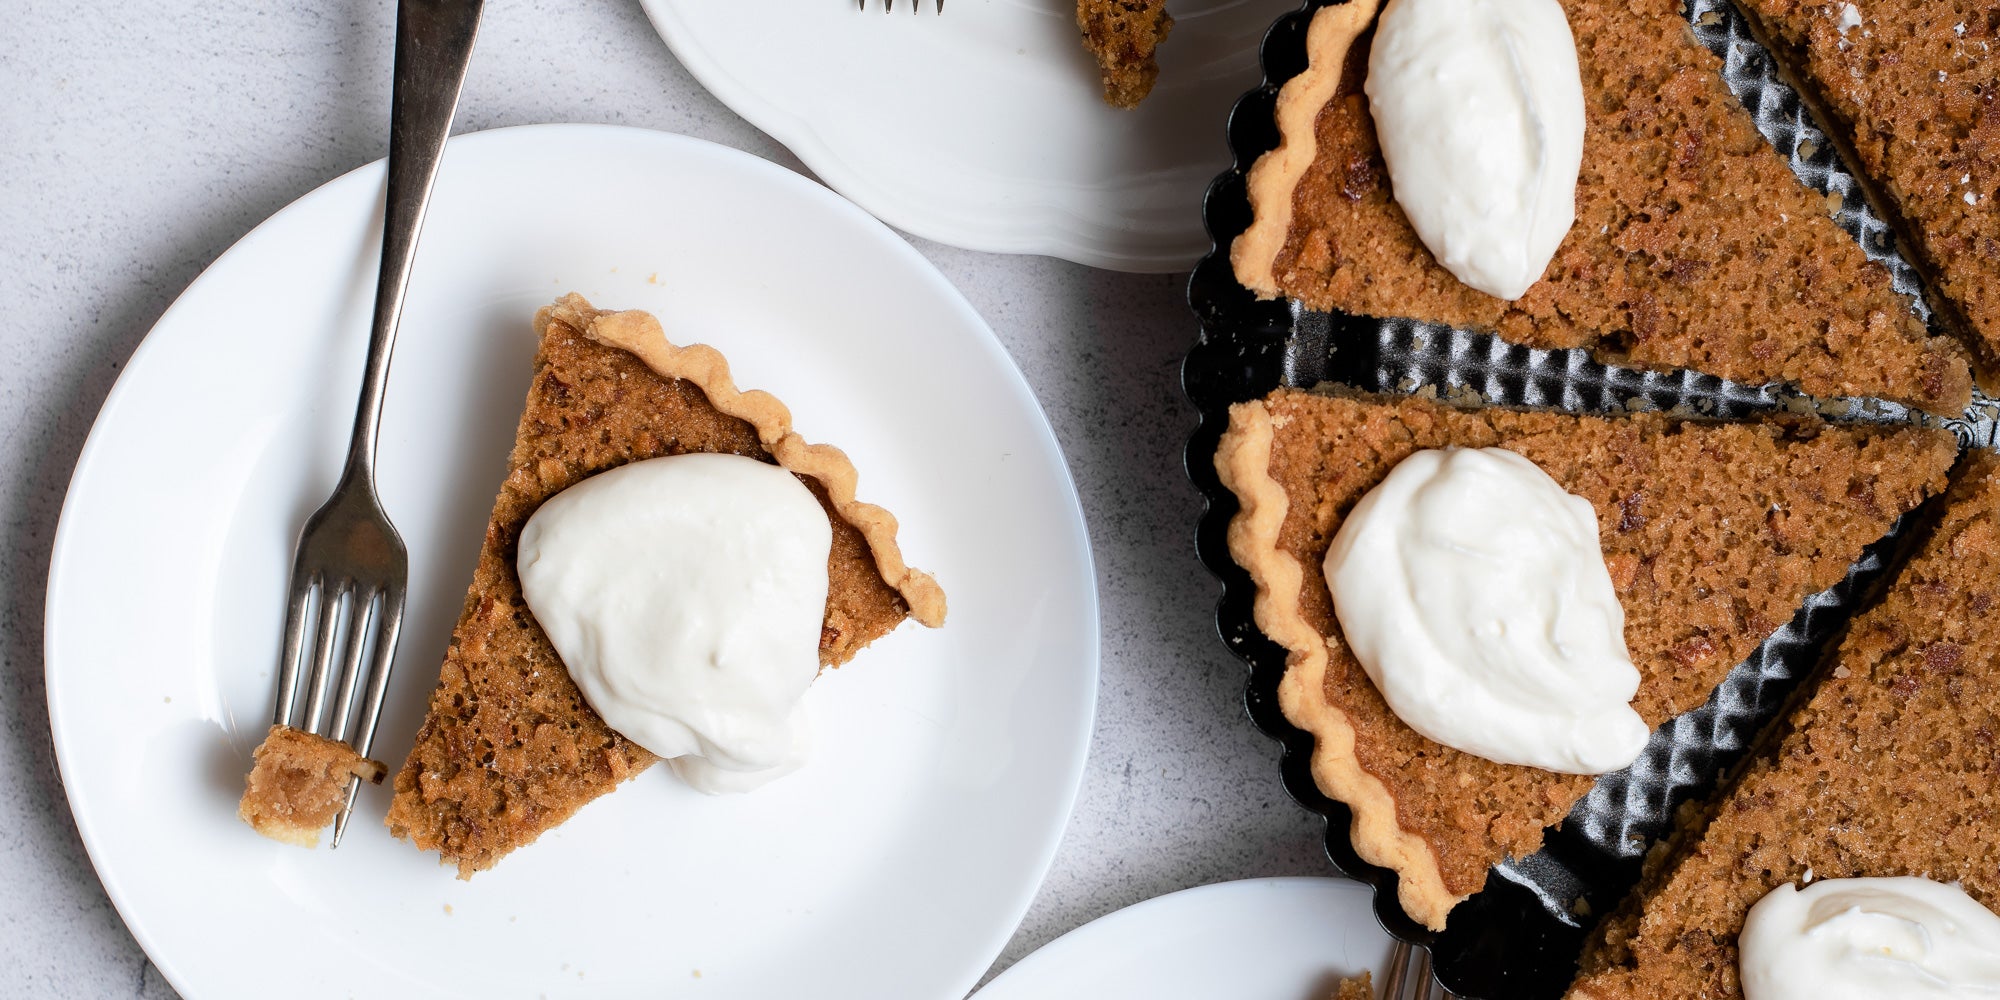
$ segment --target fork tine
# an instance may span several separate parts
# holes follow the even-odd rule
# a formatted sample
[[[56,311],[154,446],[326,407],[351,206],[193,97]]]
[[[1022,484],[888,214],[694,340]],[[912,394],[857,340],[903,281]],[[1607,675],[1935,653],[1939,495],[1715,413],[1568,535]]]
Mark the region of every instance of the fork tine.
[[[304,573],[303,565],[294,565],[293,581],[289,591],[279,667],[279,689],[273,715],[273,724],[289,726],[293,723],[294,707],[301,670],[300,655],[307,614],[318,584],[317,578]]]
[[[1411,1000],[1408,984],[1412,946],[1398,939],[1394,944],[1385,977],[1383,992],[1384,1000]]]
[[[1383,1000],[1435,1000],[1440,997],[1449,998],[1450,994],[1442,990],[1433,977],[1429,949],[1415,946],[1399,940],[1395,943],[1385,979]]]
[[[1417,959],[1414,973],[1420,986],[1420,990],[1416,995],[1426,1000],[1436,1000],[1450,996],[1436,981],[1433,974],[1431,953],[1428,948],[1416,949]]]
[[[348,729],[353,713],[353,697],[360,684],[362,661],[365,654],[378,591],[357,586],[350,597],[349,624],[337,691],[333,704],[333,718],[326,732],[330,738],[349,742]]]
[[[917,14],[921,12],[922,0],[910,0],[912,13]],[[885,13],[893,11],[896,0],[883,0]],[[944,5],[944,0],[935,0],[935,11],[941,15]],[[869,0],[857,0],[857,9],[866,11]]]
[[[307,707],[300,728],[315,734],[323,734],[320,726],[326,699],[331,663],[342,617],[340,611],[341,602],[348,589],[349,581],[342,580],[337,582],[322,582],[319,592],[319,619],[312,656],[312,665],[309,677]]]
[[[361,756],[368,757],[393,666],[405,598],[404,588],[398,583],[394,583],[380,592],[381,622],[375,640],[366,693],[356,739],[352,744]],[[330,847],[337,849],[343,836],[353,809],[360,782],[358,778],[350,778],[342,807],[336,818]]]
[[[381,622],[375,644],[373,660],[369,669],[369,678],[358,731],[357,751],[366,757],[369,753],[391,674],[405,601],[404,587],[395,582],[381,593]]]
[[[329,850],[336,850],[340,845],[349,822],[356,800],[361,781],[358,776],[350,776],[340,810],[335,817],[333,834],[329,846]]]

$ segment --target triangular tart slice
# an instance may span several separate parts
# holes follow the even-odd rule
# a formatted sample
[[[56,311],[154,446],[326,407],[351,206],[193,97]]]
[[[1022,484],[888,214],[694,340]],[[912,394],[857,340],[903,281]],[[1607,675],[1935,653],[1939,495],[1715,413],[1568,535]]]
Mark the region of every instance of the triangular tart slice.
[[[2000,30],[2000,14],[1994,7],[1951,0],[1872,0],[1858,5],[1841,0],[1749,0],[1739,6],[1806,89],[1807,104],[1831,127],[1830,135],[1875,184],[1908,257],[1927,274],[1933,305],[1975,345],[1981,384],[1993,389],[2000,380],[2000,105],[2000,61],[1991,54]]]
[[[1231,247],[1238,281],[1262,297],[1283,296],[1315,309],[1378,317],[1402,317],[1494,332],[1513,343],[1539,348],[1588,348],[1605,362],[1657,369],[1691,369],[1747,384],[1792,383],[1817,396],[1878,396],[1950,416],[1966,408],[1971,386],[1966,351],[1951,339],[1930,336],[1882,267],[1828,215],[1838,200],[1803,185],[1722,80],[1720,60],[1694,37],[1679,0],[1561,0],[1576,41],[1587,122],[1574,223],[1543,276],[1519,300],[1507,301],[1470,288],[1435,261],[1395,201],[1363,85],[1378,0],[1347,0],[1318,9],[1307,32],[1308,66],[1282,86],[1275,109],[1280,143],[1255,163],[1246,180],[1254,221]]]
[[[1266,398],[1235,405],[1215,459],[1220,477],[1241,504],[1228,529],[1229,550],[1255,583],[1254,616],[1259,629],[1288,651],[1279,700],[1287,719],[1316,738],[1311,770],[1320,789],[1352,809],[1351,841],[1362,859],[1398,872],[1400,904],[1418,922],[1441,929],[1454,905],[1484,886],[1492,864],[1531,853],[1592,786],[1593,778],[1491,762],[1421,737],[1392,713],[1343,640],[1321,565],[1332,539],[1352,506],[1413,451],[1441,447],[1502,447],[1526,457],[1596,508],[1604,557],[1626,616],[1625,639],[1643,679],[1633,706],[1651,728],[1702,704],[1729,671],[1791,617],[1807,597],[1840,581],[1868,544],[1886,535],[1897,518],[1943,487],[1958,444],[1948,432],[1903,426],[1844,426],[1786,414],[1751,423],[1715,423],[1644,413],[1607,417],[1486,407],[1471,411],[1426,398],[1312,393],[1281,388]]]
[[[1741,1000],[1738,942],[1749,908],[1779,886],[1832,878],[1919,876],[1956,884],[1986,908],[2000,913],[2000,686],[2000,459],[1979,451],[1959,470],[1938,523],[1880,602],[1853,620],[1837,653],[1809,683],[1809,693],[1729,787],[1703,807],[1683,811],[1685,826],[1666,852],[1656,852],[1638,890],[1598,928],[1586,949],[1570,1000],[1649,1000],[1660,996]]]
[[[856,470],[838,448],[807,443],[792,430],[789,411],[767,392],[738,390],[720,353],[706,346],[675,347],[649,313],[599,311],[571,294],[539,312],[533,379],[503,482],[430,707],[408,759],[397,775],[387,822],[394,833],[456,865],[462,878],[485,869],[658,760],[613,730],[589,707],[524,601],[515,567],[516,538],[529,517],[544,501],[590,475],[637,460],[693,452],[739,454],[780,465],[798,475],[825,508],[833,528],[829,591],[820,647],[822,668],[838,666],[909,618],[934,628],[945,619],[945,597],[931,577],[906,565],[896,542],[896,521],[887,511],[855,500]]]

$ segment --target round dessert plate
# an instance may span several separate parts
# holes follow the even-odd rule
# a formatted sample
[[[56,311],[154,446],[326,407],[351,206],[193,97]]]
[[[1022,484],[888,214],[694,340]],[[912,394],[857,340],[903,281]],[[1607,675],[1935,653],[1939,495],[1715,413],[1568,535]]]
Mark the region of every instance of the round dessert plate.
[[[1379,987],[1394,945],[1371,913],[1371,889],[1358,883],[1328,878],[1268,878],[1213,884],[1157,897],[1100,918],[1039,949],[989,983],[973,1000],[1214,1000],[1225,997],[1267,1000],[1326,1000],[1341,978],[1372,971]]]
[[[786,145],[828,184],[892,225],[922,237],[974,250],[1052,255],[1098,267],[1141,272],[1186,271],[1208,248],[1199,209],[1203,190],[1229,163],[1222,126],[1236,98],[1261,81],[1256,48],[1270,24],[1299,0],[1189,0],[1171,7],[1176,24],[1159,50],[1160,74],[1153,93],[1133,112],[1110,108],[1102,99],[1096,63],[1080,43],[1075,0],[947,0],[940,14],[931,0],[895,0],[893,13],[883,13],[883,0],[814,0],[783,5],[686,0],[640,0],[679,60],[726,105]]]
[[[286,997],[637,996],[927,998],[964,995],[1006,942],[1047,869],[1077,791],[1094,709],[1098,648],[1094,579],[1077,497],[1050,429],[1019,373],[981,319],[936,270],[891,230],[807,178],[743,153],[683,137],[607,126],[550,125],[471,134],[450,142],[418,254],[384,413],[379,470],[382,499],[411,549],[410,600],[376,755],[399,767],[421,720],[478,551],[530,378],[533,310],[572,289],[601,306],[652,310],[675,341],[712,343],[728,356],[739,384],[776,393],[808,440],[837,443],[861,469],[860,494],[899,516],[904,553],[942,581],[952,607],[942,630],[906,625],[812,687],[815,753],[803,770],[748,795],[706,798],[654,767],[469,882],[385,830],[386,787],[367,787],[341,849],[303,850],[259,838],[234,814],[252,749],[268,726],[287,569],[297,526],[331,489],[348,436],[378,265],[383,164],[376,162],[332,181],[273,216],[218,260],[160,319],[108,397],[75,471],[55,545],[45,624],[48,695],[57,753],[76,823],[113,902],[166,979],[189,1000]]]

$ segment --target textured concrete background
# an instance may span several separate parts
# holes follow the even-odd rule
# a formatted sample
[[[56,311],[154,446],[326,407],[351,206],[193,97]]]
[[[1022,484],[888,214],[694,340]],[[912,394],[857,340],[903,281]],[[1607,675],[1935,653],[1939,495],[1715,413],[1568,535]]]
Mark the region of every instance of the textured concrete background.
[[[50,546],[71,468],[101,401],[141,338],[182,288],[254,224],[322,182],[385,153],[392,5],[384,0],[307,4],[2,3],[0,12],[0,299],[10,314],[0,329],[0,512],[6,527],[0,570],[0,997],[174,996],[126,931],[95,877],[66,809],[50,743],[42,674],[42,609]],[[1242,716],[1242,674],[1211,634],[1214,586],[1191,552],[1197,498],[1181,473],[1179,449],[1194,417],[1177,390],[1177,363],[1197,328],[1182,299],[1183,276],[1122,276],[1049,259],[985,255],[913,240],[989,321],[1039,396],[1067,453],[1090,522],[1103,601],[1103,666],[1097,731],[1077,810],[1049,877],[995,971],[1077,925],[1140,900],[1189,886],[1241,877],[1328,873],[1311,819],[1282,792],[1271,745]],[[673,58],[631,0],[514,0],[490,4],[459,116],[460,131],[536,122],[610,122],[677,132],[724,143],[802,170],[794,157],[711,98]]]

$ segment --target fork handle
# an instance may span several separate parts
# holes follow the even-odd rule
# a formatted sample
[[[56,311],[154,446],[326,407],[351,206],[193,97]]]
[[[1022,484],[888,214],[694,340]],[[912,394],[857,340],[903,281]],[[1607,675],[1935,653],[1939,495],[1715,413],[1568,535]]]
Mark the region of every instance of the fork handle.
[[[342,485],[357,479],[372,488],[380,416],[390,362],[420,232],[469,61],[483,0],[401,0],[398,10],[382,253],[369,348]]]

